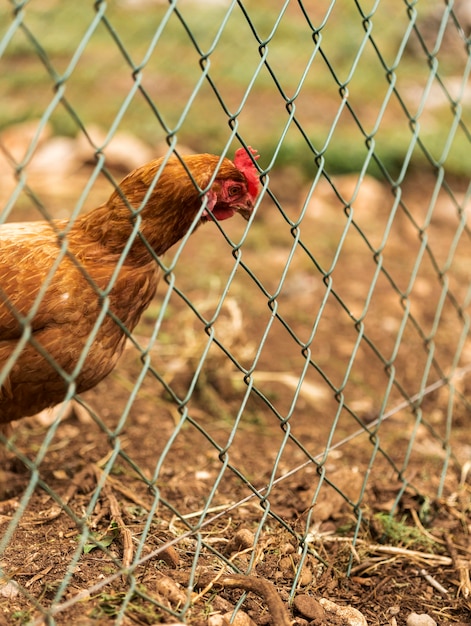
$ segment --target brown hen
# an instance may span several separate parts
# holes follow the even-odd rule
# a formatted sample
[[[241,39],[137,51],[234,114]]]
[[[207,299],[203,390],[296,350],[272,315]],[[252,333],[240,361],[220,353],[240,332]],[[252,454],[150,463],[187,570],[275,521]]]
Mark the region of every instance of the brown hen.
[[[155,294],[160,269],[155,257],[164,253],[193,227],[211,219],[224,220],[238,212],[247,219],[250,215],[259,189],[257,172],[252,159],[244,149],[238,149],[233,162],[208,154],[184,157],[184,167],[178,158],[157,159],[135,170],[125,177],[106,203],[79,218],[71,225],[68,220],[0,225],[0,425],[33,414],[63,401],[68,392],[81,393],[93,387],[113,369],[124,347],[126,335],[117,319],[130,333]]]

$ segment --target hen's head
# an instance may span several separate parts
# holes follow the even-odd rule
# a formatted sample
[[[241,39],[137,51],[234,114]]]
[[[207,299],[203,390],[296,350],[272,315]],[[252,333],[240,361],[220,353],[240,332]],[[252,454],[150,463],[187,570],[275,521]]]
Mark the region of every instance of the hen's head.
[[[234,161],[224,160],[219,170],[216,178],[210,189],[206,194],[206,206],[200,219],[204,222],[213,218],[219,221],[230,218],[237,212],[246,219],[250,218],[259,190],[260,183],[257,170],[252,159],[259,158],[257,151],[249,147],[251,158],[245,149],[241,148],[236,151]]]

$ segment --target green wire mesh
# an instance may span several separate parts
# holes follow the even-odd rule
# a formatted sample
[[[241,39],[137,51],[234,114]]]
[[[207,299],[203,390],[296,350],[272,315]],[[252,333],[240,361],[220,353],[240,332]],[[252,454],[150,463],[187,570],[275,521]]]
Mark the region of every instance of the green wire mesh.
[[[157,298],[134,333],[114,375],[94,393],[76,398],[72,374],[66,401],[74,398],[88,416],[64,437],[83,438],[85,447],[99,440],[93,487],[74,504],[61,471],[73,473],[63,462],[61,441],[65,406],[29,449],[27,432],[0,440],[28,468],[28,482],[13,511],[2,518],[0,561],[4,580],[13,580],[35,623],[59,624],[83,600],[104,593],[125,575],[126,584],[113,608],[115,623],[124,623],[137,596],[167,620],[184,620],[191,616],[192,592],[200,563],[213,559],[224,569],[249,575],[256,570],[257,547],[267,527],[284,532],[297,547],[297,560],[289,596],[294,599],[307,558],[327,567],[329,559],[319,545],[319,510],[329,498],[340,498],[348,512],[353,548],[370,513],[372,480],[383,475],[388,488],[383,507],[393,516],[406,493],[425,501],[444,496],[447,480],[465,464],[456,437],[470,408],[466,389],[469,375],[470,235],[470,17],[464,2],[306,1],[197,3],[173,0],[167,3],[4,2],[0,9],[0,144],[2,165],[0,223],[67,216],[72,222],[82,211],[102,203],[129,164],[129,154],[116,166],[112,142],[124,130],[153,146],[151,157],[185,149],[231,156],[235,147],[253,145],[259,150],[262,191],[254,219],[248,224],[213,225],[202,235],[189,233],[170,254],[158,260],[163,274]],[[73,538],[53,589],[39,597],[8,567],[12,553],[27,537],[22,526],[33,499],[46,496],[44,526],[61,516],[70,518]],[[125,563],[112,547],[118,528],[100,536],[91,524],[110,485],[118,490],[118,475],[132,476],[142,487],[133,504],[140,524],[133,538],[132,562]],[[189,571],[180,600],[169,605],[147,589],[138,571],[168,558],[173,546],[184,547]],[[85,145],[87,167],[73,171],[59,169],[46,187],[34,167],[48,134]],[[238,564],[210,537],[244,507],[256,507],[258,518],[252,553]],[[144,401],[154,400],[153,419],[146,427],[156,449],[153,465],[126,441]],[[185,480],[181,459],[193,454],[208,461],[200,476],[201,493],[182,508],[176,474]],[[79,585],[83,556],[98,546],[107,559],[107,571],[86,590]],[[261,480],[254,459],[244,459],[238,448],[250,438],[270,465]],[[295,521],[284,514],[295,483],[303,484],[302,513]],[[9,138],[8,128],[33,119],[21,152]],[[22,321],[24,332],[18,351],[30,339],[33,310]],[[275,425],[279,434],[267,441],[263,429]],[[352,550],[343,569],[350,575],[356,553]],[[16,352],[0,373],[0,384],[14,363]],[[97,328],[108,312],[105,292]],[[365,470],[358,475],[355,462],[361,455]],[[409,470],[423,459],[423,475]],[[349,490],[343,472],[352,476]]]

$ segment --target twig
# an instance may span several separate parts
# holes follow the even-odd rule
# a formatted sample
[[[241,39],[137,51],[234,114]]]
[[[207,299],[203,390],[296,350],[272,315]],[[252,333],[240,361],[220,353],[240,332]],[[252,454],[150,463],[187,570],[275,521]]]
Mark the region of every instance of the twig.
[[[446,556],[423,552],[395,546],[372,544],[360,539],[355,539],[355,545],[360,545],[365,547],[368,552],[378,553],[382,554],[402,556],[412,559],[416,559],[437,565],[448,565],[452,564],[452,559]],[[348,543],[353,541],[353,539],[349,537],[339,537],[326,535],[321,538],[323,543],[329,542],[332,543]]]
[[[196,604],[199,600],[201,598],[205,595],[224,574],[224,570],[221,570],[216,576],[215,578],[211,578],[210,582],[201,590],[199,594],[195,595],[192,600],[193,604]],[[229,562],[233,562],[234,560],[242,555],[253,551],[253,546],[249,547],[233,554],[229,560]]]
[[[133,551],[132,536],[131,532],[127,527],[121,515],[119,504],[116,497],[112,491],[111,487],[105,483],[102,492],[107,498],[109,502],[112,519],[111,523],[115,522],[118,527],[123,545],[123,555],[122,562],[124,568],[128,568],[131,565],[133,557]]]
[[[459,557],[456,548],[449,537],[445,534],[445,539],[449,553],[451,557],[452,563],[459,576],[459,582],[458,595],[462,594],[462,595],[466,600],[470,597],[471,593],[470,566],[470,562],[464,559]]]
[[[116,481],[107,475],[107,483],[104,484],[103,491],[109,502],[112,517],[112,521],[115,521],[120,531],[123,547],[123,556],[122,563],[124,569],[128,569],[131,565],[134,552],[131,532],[127,527],[121,515],[121,511],[117,500],[112,490],[112,488],[120,491],[126,497],[138,504],[138,499],[128,489],[120,489]],[[176,568],[179,562],[179,558],[178,554],[173,546],[166,546],[161,552],[159,558],[165,562],[169,567]],[[100,468],[96,467],[97,479],[99,479]],[[149,507],[145,507],[147,511]]]
[[[448,595],[448,590],[441,585],[437,580],[430,575],[429,575],[425,569],[421,569],[419,572],[420,575],[423,576],[426,581],[433,587],[438,591],[444,595]]]
[[[112,486],[114,490],[119,492],[131,502],[133,502],[140,507],[146,511],[149,512],[150,509],[148,503],[138,497],[136,493],[122,485],[121,483],[112,476],[108,475],[107,480]]]
[[[236,589],[241,589],[245,591],[252,592],[264,599],[271,616],[271,623],[280,626],[291,626],[291,620],[285,607],[273,584],[265,579],[252,576],[248,576],[240,574],[229,574],[221,575],[219,574],[215,577],[206,574],[199,577],[198,583],[208,590],[212,588],[225,589],[223,588]]]
[[[429,563],[432,562],[437,565],[449,565],[453,562],[449,557],[428,553],[392,546],[382,546],[374,544],[369,544],[367,549],[380,553],[402,556],[412,559],[416,559],[425,561]]]
[[[435,543],[443,545],[447,545],[444,540],[436,537],[425,528],[422,523],[416,510],[412,508],[409,511],[416,525],[421,533],[430,540]]]

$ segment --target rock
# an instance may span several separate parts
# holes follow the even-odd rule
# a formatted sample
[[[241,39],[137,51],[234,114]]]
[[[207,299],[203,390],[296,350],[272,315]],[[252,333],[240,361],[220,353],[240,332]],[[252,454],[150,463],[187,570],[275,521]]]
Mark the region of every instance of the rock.
[[[296,548],[291,543],[287,542],[287,543],[282,546],[281,545],[280,552],[281,554],[290,555],[288,554],[293,554],[296,552]]]
[[[307,594],[301,594],[296,596],[293,602],[293,608],[305,618],[309,620],[315,620],[321,623],[325,623],[325,610],[315,598]]]
[[[132,134],[124,131],[117,131],[104,148],[103,145],[108,137],[106,131],[100,127],[95,125],[89,125],[86,129],[94,145],[98,148],[103,148],[107,167],[115,168],[127,172],[159,156],[152,148]],[[76,149],[77,157],[84,162],[95,162],[95,149],[84,134],[80,132],[76,139]]]
[[[79,165],[76,155],[76,149],[75,142],[72,138],[58,136],[50,139],[41,145],[35,153],[27,169],[28,173],[47,175],[53,178],[60,177],[77,169]]]
[[[211,615],[208,619],[207,625],[210,626],[229,626],[230,624],[223,615],[219,614],[214,614],[216,615]]]
[[[298,584],[302,587],[305,587],[311,584],[313,580],[313,573],[311,569],[305,565],[304,565],[302,569],[301,574],[298,580]]]
[[[16,163],[21,163],[25,158],[31,145],[39,130],[39,120],[34,120],[26,122],[12,125],[4,129],[0,134],[0,145],[2,149],[0,151],[0,203],[4,203],[18,184],[15,173]],[[52,133],[52,129],[50,125],[46,124],[39,133],[32,154],[36,151],[48,140]],[[28,163],[26,167],[29,171]]]
[[[256,626],[254,621],[250,618],[248,614],[242,611],[238,611],[236,615],[233,618],[233,613],[231,612],[226,613],[223,617],[227,622],[233,626]]]
[[[168,576],[162,575],[156,581],[155,585],[157,592],[167,598],[171,602],[177,604],[183,604],[187,599],[185,590],[183,591],[180,585]]]
[[[0,134],[0,142],[10,156],[17,162],[21,162],[24,158],[34,139],[39,130],[40,120],[33,120],[12,125],[3,130]],[[52,129],[51,124],[47,123],[40,131],[38,136],[36,149],[45,143],[52,136]]]
[[[437,626],[436,622],[433,618],[426,614],[411,613],[408,617],[406,622],[407,626]]]
[[[239,552],[246,549],[250,548],[254,545],[255,536],[253,532],[246,528],[242,528],[236,532],[236,533],[229,541],[227,545],[225,550],[226,554],[230,554],[234,552]]]
[[[5,598],[12,599],[16,597],[19,593],[19,585],[13,580],[6,582],[2,582],[0,585],[0,596]]]
[[[320,179],[308,208],[307,215],[317,218],[327,211],[331,211],[332,207],[341,207],[344,203],[338,199],[337,192],[341,195],[345,204],[350,202],[353,207],[355,218],[357,217],[357,212],[361,212],[362,217],[369,217],[383,210],[388,191],[384,185],[371,176],[367,175],[360,180],[358,174],[346,174],[332,177],[332,184],[325,179]]]
[[[336,604],[325,598],[321,598],[319,602],[327,613],[330,613],[340,617],[350,625],[348,626],[367,626],[367,621],[361,612],[350,606],[341,606]]]

